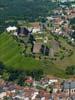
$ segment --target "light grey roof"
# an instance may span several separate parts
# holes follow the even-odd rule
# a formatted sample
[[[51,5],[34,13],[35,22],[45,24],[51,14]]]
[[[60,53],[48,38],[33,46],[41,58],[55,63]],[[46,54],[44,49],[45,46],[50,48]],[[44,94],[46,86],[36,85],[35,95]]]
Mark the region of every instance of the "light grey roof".
[[[75,96],[70,97],[73,99],[71,100],[75,100]]]
[[[65,89],[70,89],[68,88],[73,89],[75,88],[75,82],[64,82],[63,87]]]

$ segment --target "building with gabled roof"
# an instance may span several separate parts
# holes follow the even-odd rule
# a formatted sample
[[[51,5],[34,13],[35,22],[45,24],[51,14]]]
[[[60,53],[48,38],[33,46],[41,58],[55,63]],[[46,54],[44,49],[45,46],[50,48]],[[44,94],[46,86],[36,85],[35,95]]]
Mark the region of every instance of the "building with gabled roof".
[[[64,83],[63,81],[62,88],[63,93],[64,92],[66,96],[70,96],[75,95],[75,81],[72,81],[68,82],[70,81],[65,81]]]

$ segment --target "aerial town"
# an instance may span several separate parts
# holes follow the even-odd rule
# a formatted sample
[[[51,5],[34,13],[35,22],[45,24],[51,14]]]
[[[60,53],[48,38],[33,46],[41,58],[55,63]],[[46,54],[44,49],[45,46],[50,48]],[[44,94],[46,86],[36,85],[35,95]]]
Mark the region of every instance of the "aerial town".
[[[14,40],[17,41],[18,46],[21,48],[21,52],[20,53],[21,55],[26,57],[30,57],[38,61],[40,61],[44,59],[49,59],[53,64],[55,61],[62,60],[67,57],[69,57],[74,54],[74,49],[71,48],[75,46],[75,27],[70,23],[72,22],[75,21],[75,10],[75,4],[72,4],[71,7],[69,7],[65,5],[59,5],[61,6],[54,10],[53,10],[51,15],[44,18],[42,17],[40,22],[32,22],[24,24],[20,22],[18,22],[19,24],[19,26],[10,26],[6,28],[5,32],[7,32],[7,34],[11,35]],[[48,75],[44,75],[40,80],[37,80],[31,76],[28,76],[23,80],[25,85],[21,86],[16,83],[4,80],[0,74],[0,100],[75,100],[75,76],[72,77],[68,79],[62,78],[64,79],[59,78],[55,76]],[[65,43],[64,44],[64,39],[67,42]],[[70,48],[69,44],[70,45],[72,46]],[[70,20],[73,19],[74,19],[73,21]],[[68,43],[69,45],[67,45]]]
[[[75,78],[73,79],[66,80],[60,81],[62,80],[54,77],[52,77],[48,76],[43,78],[39,81],[35,81],[37,80],[32,79],[32,77],[27,77],[27,79],[25,79],[25,86],[20,86],[12,82],[5,82],[4,80],[0,79],[0,100],[75,100]]]

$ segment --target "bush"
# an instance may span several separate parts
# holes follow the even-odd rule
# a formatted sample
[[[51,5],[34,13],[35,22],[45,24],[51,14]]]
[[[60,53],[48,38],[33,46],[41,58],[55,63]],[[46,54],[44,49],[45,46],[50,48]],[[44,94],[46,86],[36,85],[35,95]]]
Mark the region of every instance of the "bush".
[[[71,65],[73,66],[68,66],[65,71],[66,71],[66,74],[69,75],[75,75],[75,65]]]

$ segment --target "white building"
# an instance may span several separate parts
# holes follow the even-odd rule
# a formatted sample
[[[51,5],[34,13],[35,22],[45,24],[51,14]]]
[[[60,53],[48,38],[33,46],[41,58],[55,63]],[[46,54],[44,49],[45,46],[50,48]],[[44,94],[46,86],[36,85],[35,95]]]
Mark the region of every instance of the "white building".
[[[6,96],[6,92],[2,92],[1,94],[0,92],[0,100],[3,100],[3,96],[4,98]]]
[[[10,26],[6,28],[6,31],[9,32],[15,32],[17,29],[18,28],[14,26]]]
[[[40,28],[33,28],[33,31],[31,32],[36,33],[40,32]]]

